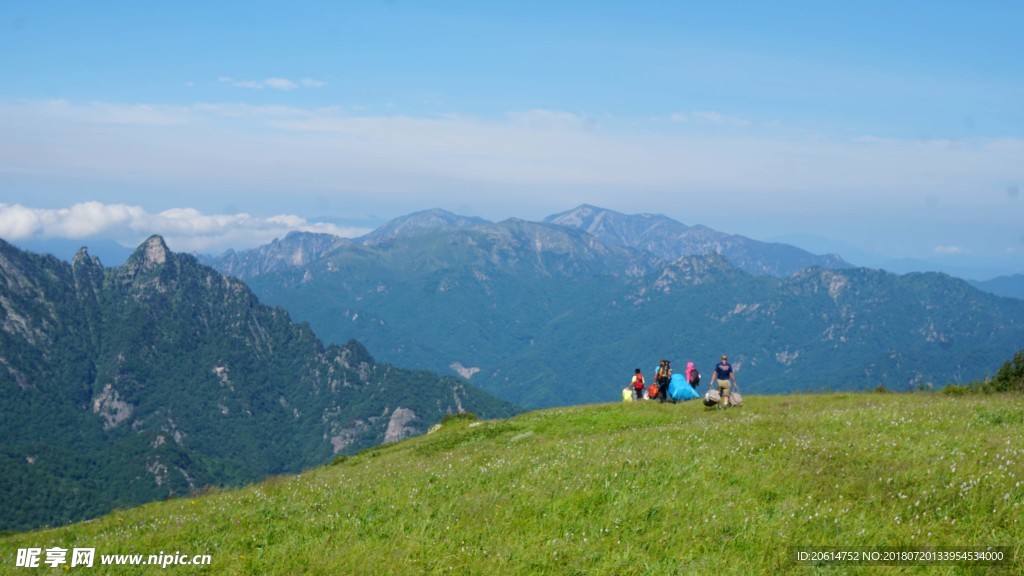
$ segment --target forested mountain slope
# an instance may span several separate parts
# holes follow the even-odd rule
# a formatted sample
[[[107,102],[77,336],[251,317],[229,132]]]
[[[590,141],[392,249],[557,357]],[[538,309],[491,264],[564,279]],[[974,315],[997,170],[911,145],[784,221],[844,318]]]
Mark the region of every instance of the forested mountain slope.
[[[444,415],[464,410],[497,416],[513,414],[516,409],[456,377],[399,369],[377,362],[358,341],[325,347],[306,324],[295,324],[284,309],[264,306],[240,280],[224,276],[189,256],[170,252],[160,237],[154,236],[141,245],[122,267],[106,269],[83,249],[70,265],[52,257],[23,252],[0,240],[0,511],[0,529],[21,528],[90,517],[110,509],[194,491],[208,485],[236,484],[321,464],[335,455],[424,432]]]

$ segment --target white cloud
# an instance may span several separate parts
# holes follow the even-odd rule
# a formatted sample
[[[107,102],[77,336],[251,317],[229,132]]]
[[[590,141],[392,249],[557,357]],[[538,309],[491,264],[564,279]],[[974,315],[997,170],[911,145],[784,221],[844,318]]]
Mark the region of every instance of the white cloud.
[[[939,245],[934,248],[933,253],[940,255],[963,255],[971,253],[970,250],[963,247],[957,246],[947,246]]]
[[[506,115],[512,125],[523,128],[545,130],[560,129],[577,130],[590,128],[594,125],[593,121],[581,115],[565,112],[540,109],[532,109],[525,111],[513,112]]]
[[[45,234],[59,237],[76,239],[90,237],[104,232],[108,230],[126,226],[130,228],[135,223],[147,217],[142,207],[119,204],[102,204],[98,202],[83,202],[66,209],[48,210],[37,210],[42,225],[41,229]]]
[[[714,111],[694,111],[691,115],[697,120],[717,125],[743,128],[751,126],[753,122],[739,117],[722,114]]]
[[[287,79],[281,78],[269,78],[264,81],[264,85],[270,88],[281,90],[294,90],[297,86],[295,83]]]
[[[35,234],[43,226],[36,211],[19,205],[8,206],[0,203],[0,237],[15,240],[27,238]]]
[[[249,214],[206,214],[191,208],[175,208],[152,214],[139,206],[93,202],[82,202],[68,208],[52,209],[31,208],[16,204],[12,205],[0,204],[0,237],[12,240],[20,240],[42,238],[87,239],[93,237],[111,238],[127,247],[134,247],[151,234],[162,234],[173,250],[185,252],[218,253],[229,248],[244,249],[267,243],[292,231],[318,232],[344,237],[354,237],[368,233],[369,229],[339,226],[329,223],[314,223],[295,215],[283,214],[260,218]]]
[[[240,80],[226,76],[218,77],[218,82],[228,84],[235,87],[241,88],[258,90],[267,88],[284,91],[290,91],[301,87],[306,88],[319,88],[325,86],[327,82],[310,78],[304,78],[297,83],[287,78],[275,77],[271,77],[261,80]]]
[[[192,106],[192,110],[215,117],[261,119],[302,118],[310,116],[312,112],[299,108],[280,105],[219,104],[207,103],[200,103]]]
[[[102,125],[145,126],[176,126],[189,123],[194,119],[194,112],[189,106],[180,106],[139,104],[119,104],[96,102],[84,104],[74,104],[64,100],[52,100],[23,102],[16,106],[6,106],[0,102],[0,121],[5,117],[13,118],[18,115],[29,115],[39,118],[48,118],[53,120]]]
[[[753,122],[740,117],[725,114],[715,111],[699,111],[695,110],[688,113],[673,112],[668,118],[669,121],[675,123],[684,123],[691,122],[695,124],[699,124],[724,127],[739,128],[744,128],[752,126]]]

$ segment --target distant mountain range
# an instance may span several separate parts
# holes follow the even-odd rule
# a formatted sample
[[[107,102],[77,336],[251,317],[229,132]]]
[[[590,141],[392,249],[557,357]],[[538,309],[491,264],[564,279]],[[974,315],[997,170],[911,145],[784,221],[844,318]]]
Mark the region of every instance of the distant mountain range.
[[[606,251],[618,250],[619,258],[638,260],[635,264],[602,262],[602,273],[621,273],[628,269],[638,272],[652,268],[659,262],[695,255],[719,254],[736,267],[751,274],[783,277],[812,266],[834,269],[853,267],[837,255],[818,256],[786,244],[761,242],[741,236],[722,233],[703,226],[688,226],[664,216],[643,214],[630,216],[584,204],[572,210],[551,216],[539,224],[513,218],[498,224],[481,218],[460,216],[440,209],[422,211],[395,219],[362,237],[350,240],[324,234],[292,233],[283,241],[279,240],[253,250],[240,252],[230,251],[218,257],[198,255],[201,260],[239,278],[248,279],[264,274],[302,267],[339,248],[354,250],[354,246],[385,250],[394,244],[410,237],[446,230],[461,230],[471,234],[506,230],[508,234],[532,234],[534,229],[558,230],[564,236],[569,229],[583,232],[592,240],[591,245]]]
[[[682,257],[715,254],[721,255],[734,266],[750,274],[785,277],[805,268],[816,267],[837,269],[853,267],[837,255],[818,256],[787,244],[761,242],[738,235],[730,235],[702,226],[687,226],[666,216],[644,214],[631,216],[587,205],[583,205],[572,210],[548,217],[543,222],[582,230],[608,245],[621,246],[645,251],[664,261],[674,260]]]
[[[970,284],[978,289],[1001,296],[1013,298],[1024,299],[1024,274],[1017,274],[1008,276],[1002,276],[986,281],[971,281]]]
[[[263,300],[286,308],[329,342],[358,338],[391,363],[459,374],[502,398],[530,407],[612,400],[637,366],[650,373],[662,357],[674,360],[677,370],[693,359],[707,373],[722,352],[730,353],[744,385],[752,392],[888,388],[897,390],[970,381],[990,375],[1024,343],[1024,302],[986,294],[960,280],[936,273],[898,275],[851,266],[837,256],[817,256],[787,245],[766,243],[681,224],[663,216],[622,214],[586,205],[536,222],[512,219],[496,223],[433,209],[396,219],[363,238],[345,239],[295,234],[253,250],[203,259],[212,266],[244,279]]]
[[[185,495],[209,485],[237,484],[323,464],[333,457],[424,432],[445,415],[465,410],[492,417],[508,416],[519,410],[457,377],[402,369],[378,362],[356,341],[324,347],[307,324],[294,324],[285,309],[263,306],[245,284],[198,263],[194,257],[170,252],[160,236],[148,238],[120,267],[106,269],[83,248],[71,263],[19,250],[0,239],[0,511],[0,530],[65,523],[154,499]],[[289,241],[311,255],[317,253],[316,237],[294,237]],[[292,267],[311,263],[292,258]]]

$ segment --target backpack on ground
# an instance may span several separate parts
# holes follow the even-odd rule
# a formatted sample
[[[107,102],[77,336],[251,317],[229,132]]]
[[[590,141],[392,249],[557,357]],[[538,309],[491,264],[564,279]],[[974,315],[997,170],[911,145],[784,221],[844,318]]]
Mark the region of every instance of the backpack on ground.
[[[691,371],[688,383],[694,388],[697,388],[701,380],[701,376],[699,372],[695,367]]]
[[[737,386],[731,393],[729,397],[729,401],[730,405],[735,406],[739,406],[742,404],[743,400]]]
[[[623,402],[631,402],[635,399],[633,397],[634,393],[631,387],[627,387],[623,389],[622,394]]]
[[[721,400],[720,392],[716,389],[709,389],[704,396],[704,400],[703,401],[705,406],[711,407],[719,404]]]

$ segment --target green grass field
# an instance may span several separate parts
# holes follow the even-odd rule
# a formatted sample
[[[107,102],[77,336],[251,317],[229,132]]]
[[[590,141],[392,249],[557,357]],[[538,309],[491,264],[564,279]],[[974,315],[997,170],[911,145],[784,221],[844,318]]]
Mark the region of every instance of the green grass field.
[[[741,408],[708,411],[697,401],[678,404],[622,403],[544,410],[501,421],[450,420],[435,433],[364,452],[295,477],[278,477],[250,487],[151,504],[62,528],[0,537],[0,573],[165,574],[715,574],[1024,574],[1024,395],[868,394],[749,396]],[[1013,560],[1002,565],[958,564],[855,565],[797,562],[796,550],[822,546],[864,551],[912,547],[1004,547]],[[101,554],[210,554],[209,566],[127,567],[99,566]],[[45,548],[96,548],[94,567],[69,567],[70,561],[53,569],[45,564]],[[43,548],[39,569],[17,567],[17,550]]]

